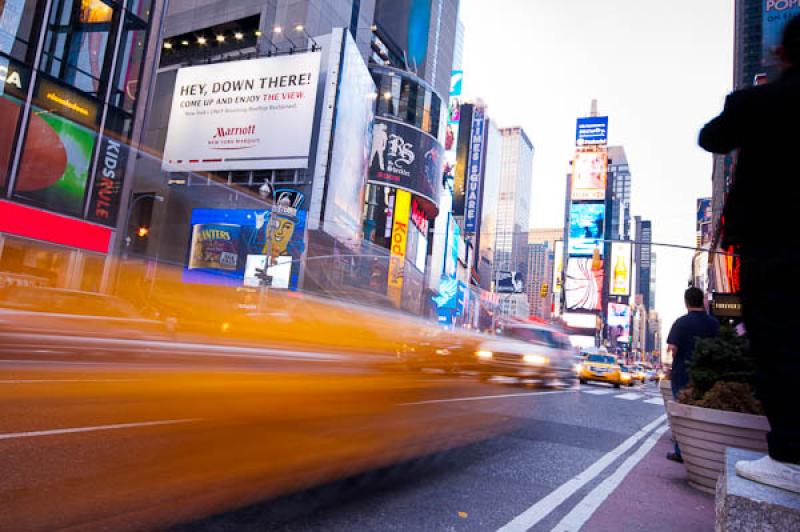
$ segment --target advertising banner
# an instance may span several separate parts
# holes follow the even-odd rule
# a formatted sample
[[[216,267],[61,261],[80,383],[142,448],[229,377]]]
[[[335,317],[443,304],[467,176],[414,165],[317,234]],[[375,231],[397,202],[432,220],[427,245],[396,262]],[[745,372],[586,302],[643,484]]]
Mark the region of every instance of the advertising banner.
[[[762,44],[762,60],[764,66],[770,66],[778,64],[779,60],[775,53],[775,49],[780,45],[784,28],[789,20],[800,13],[800,0],[763,0],[763,12],[762,29],[763,33]]]
[[[411,126],[377,117],[374,124],[369,177],[370,182],[382,185],[387,184],[425,197],[438,206],[439,199],[440,181],[442,176],[443,148],[434,138]]]
[[[475,106],[472,117],[469,165],[466,181],[464,220],[464,231],[468,234],[473,234],[477,232],[481,213],[480,202],[486,132],[485,131],[486,123],[484,110]]]
[[[585,146],[606,146],[608,139],[608,127],[609,121],[607,116],[603,117],[586,117],[577,119],[576,136],[576,145],[580,147]]]
[[[553,302],[553,315],[557,316],[561,315],[561,295],[563,287],[562,283],[564,268],[564,242],[561,240],[555,242],[553,276],[552,282]]]
[[[119,207],[120,197],[124,180],[128,158],[129,148],[127,144],[105,135],[101,140],[98,167],[89,204],[88,218],[93,221],[107,225],[115,225]]]
[[[597,264],[590,258],[584,258],[570,257],[567,262],[567,266],[564,290],[566,310],[571,312],[578,311],[587,311],[594,312],[601,311],[602,295],[604,276],[604,270],[602,260]]]
[[[512,293],[519,294],[524,292],[524,278],[521,272],[497,271],[496,278],[495,291],[498,293]]]
[[[320,65],[320,52],[313,52],[182,68],[177,74],[162,165],[163,171],[201,171],[303,168],[308,165]]]
[[[568,256],[591,256],[598,252],[601,257],[604,252],[605,209],[605,203],[574,203],[570,204],[569,227]]]
[[[697,238],[697,243],[699,247],[704,248],[708,247],[711,243],[712,237],[712,198],[701,198],[697,200],[697,220],[696,224]]]
[[[633,250],[632,244],[628,242],[613,242],[611,248],[611,282],[609,286],[609,293],[613,296],[629,296],[631,291],[632,254]]]
[[[607,324],[609,341],[615,346],[619,343],[630,343],[631,337],[631,317],[630,308],[628,305],[613,303],[609,303],[608,308]]]
[[[327,174],[323,230],[327,233],[341,240],[359,242],[363,235],[361,222],[367,176],[374,115],[374,100],[369,97],[376,92],[375,85],[356,45],[349,33],[345,32],[341,65],[330,66],[339,72],[339,81],[336,102],[333,140]],[[336,72],[328,72],[329,80]]]
[[[576,152],[573,163],[571,197],[572,201],[595,200],[604,200],[606,193],[608,162],[608,152],[602,148],[601,150],[583,151]]]
[[[183,277],[184,282],[208,284],[224,284],[236,286],[261,286],[286,287],[295,291],[298,281],[296,273],[286,284],[282,279],[286,276],[286,268],[299,260],[304,250],[306,211],[279,203],[272,209],[193,209],[191,220],[191,237],[186,268]]]
[[[409,221],[411,196],[406,190],[396,190],[390,256],[388,275],[389,296],[399,309],[402,301],[402,290],[404,282],[406,252],[408,240],[408,225]]]

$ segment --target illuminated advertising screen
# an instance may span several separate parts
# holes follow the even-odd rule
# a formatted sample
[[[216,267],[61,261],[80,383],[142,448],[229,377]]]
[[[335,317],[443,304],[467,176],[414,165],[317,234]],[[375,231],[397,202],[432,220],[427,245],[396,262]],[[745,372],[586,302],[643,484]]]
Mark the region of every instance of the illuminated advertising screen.
[[[576,152],[573,162],[572,184],[571,191],[571,199],[575,201],[592,200],[604,200],[606,193],[608,162],[608,152],[603,149],[597,150]]]
[[[607,319],[608,337],[613,346],[619,343],[630,343],[631,331],[631,319],[630,306],[623,304],[609,303]]]
[[[577,119],[576,136],[576,145],[580,147],[585,146],[606,145],[608,137],[608,127],[609,121],[607,116],[605,117],[586,117]]]
[[[408,243],[408,231],[410,216],[411,195],[403,190],[397,190],[395,198],[393,223],[392,228],[388,282],[389,294],[396,306],[400,307],[402,300],[402,290],[405,278],[406,258]]]
[[[30,70],[22,65],[4,57],[0,57],[0,115],[4,120],[4,127],[0,128],[0,191],[4,190],[13,152],[15,136],[28,88],[30,80]]]
[[[762,0],[763,4],[763,15],[762,28],[763,32],[762,47],[762,51],[763,65],[768,66],[778,64],[779,60],[774,50],[780,45],[784,28],[790,19],[800,13],[800,2],[797,0]]]
[[[610,267],[611,265],[609,292],[611,296],[629,296],[631,289],[632,253],[633,251],[632,244],[628,242],[614,242],[611,247],[611,256]]]
[[[369,176],[369,181],[381,185],[389,184],[422,196],[438,205],[443,165],[443,148],[435,138],[418,129],[401,123],[376,117],[374,124]]]
[[[571,312],[578,311],[589,311],[594,312],[602,310],[601,306],[604,277],[603,261],[587,258],[570,257],[567,262],[566,278],[564,287],[566,310]]]
[[[466,176],[464,219],[464,232],[471,235],[477,231],[481,212],[480,205],[480,197],[483,167],[486,122],[483,108],[474,107],[471,126],[470,154]]]
[[[298,261],[303,253],[306,211],[278,204],[272,209],[196,209],[192,210],[190,242],[186,266],[183,276],[185,282],[208,284],[223,284],[237,286],[271,286],[275,288],[286,287],[293,290],[297,288],[297,275],[292,276],[289,282],[285,282],[287,264],[290,269],[293,261]]]
[[[308,164],[320,66],[320,52],[310,52],[181,68],[177,73],[162,165],[164,171],[194,171],[283,169],[306,168]]]
[[[706,247],[711,244],[712,236],[712,198],[701,198],[697,200],[697,220],[696,224],[697,236],[697,240],[699,247]]]
[[[605,203],[574,203],[570,204],[569,227],[568,256],[591,256],[598,252],[601,257],[604,251],[605,209]]]

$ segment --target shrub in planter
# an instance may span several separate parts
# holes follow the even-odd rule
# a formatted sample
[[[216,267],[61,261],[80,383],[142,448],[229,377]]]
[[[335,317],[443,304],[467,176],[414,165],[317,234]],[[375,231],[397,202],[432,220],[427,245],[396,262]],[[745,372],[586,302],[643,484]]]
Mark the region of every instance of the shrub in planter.
[[[690,384],[678,397],[679,402],[696,406],[721,410],[762,415],[763,411],[761,404],[755,397],[753,388],[757,367],[756,361],[745,338],[738,335],[733,328],[726,326],[721,329],[719,338],[698,339],[692,358],[688,365],[688,371]]]

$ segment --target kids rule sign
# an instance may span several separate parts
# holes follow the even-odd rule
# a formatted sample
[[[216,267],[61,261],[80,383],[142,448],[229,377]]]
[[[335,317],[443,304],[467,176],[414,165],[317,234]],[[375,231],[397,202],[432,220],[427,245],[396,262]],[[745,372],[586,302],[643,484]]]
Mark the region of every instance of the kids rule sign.
[[[308,162],[320,64],[320,52],[299,54],[182,68],[177,73],[162,167],[166,171],[201,171],[305,168]]]

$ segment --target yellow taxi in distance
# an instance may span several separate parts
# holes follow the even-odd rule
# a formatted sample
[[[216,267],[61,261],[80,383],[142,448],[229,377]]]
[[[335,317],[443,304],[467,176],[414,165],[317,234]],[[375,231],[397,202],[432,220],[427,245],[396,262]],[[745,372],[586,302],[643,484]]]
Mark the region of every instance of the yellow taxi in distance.
[[[647,377],[646,372],[644,366],[640,364],[632,365],[631,371],[632,369],[632,375],[633,379],[641,383],[645,383],[647,381]]]
[[[578,373],[579,380],[582,385],[590,381],[612,383],[615,388],[619,388],[623,382],[623,378],[621,369],[615,356],[603,354],[589,354],[580,365]]]

